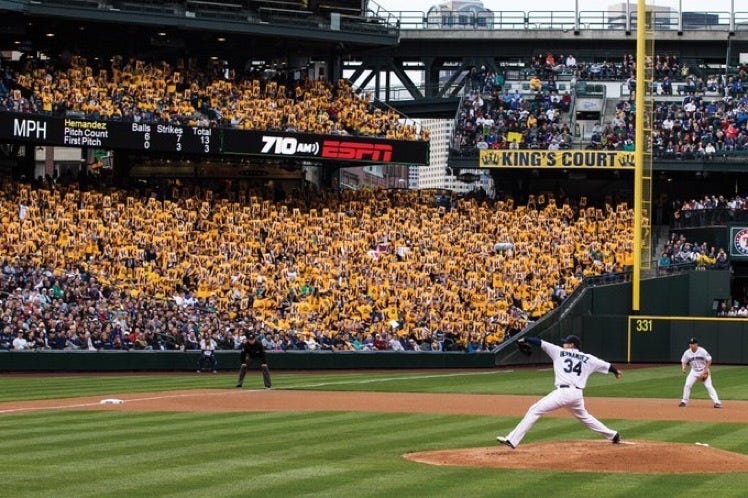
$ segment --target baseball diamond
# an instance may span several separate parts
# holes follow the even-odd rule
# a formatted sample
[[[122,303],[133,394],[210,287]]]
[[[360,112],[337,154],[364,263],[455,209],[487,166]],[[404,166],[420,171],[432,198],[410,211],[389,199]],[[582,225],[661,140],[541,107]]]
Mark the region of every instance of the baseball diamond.
[[[2,496],[72,498],[144,497],[381,498],[748,497],[748,4],[748,0],[637,2],[565,0],[514,5],[496,0],[429,0],[429,4],[388,0],[0,0],[0,449]]]
[[[60,413],[71,410],[144,413],[151,412],[237,412],[316,412],[323,411],[438,414],[455,415],[520,416],[537,399],[533,396],[412,393],[347,392],[294,390],[255,390],[202,389],[141,393],[115,394],[123,403],[103,403],[103,396],[37,400],[0,403],[0,416],[56,411]],[[748,455],[710,447],[707,443],[673,443],[632,438],[622,440],[621,444],[611,445],[602,440],[568,440],[560,443],[541,442],[522,445],[519,456],[511,456],[514,450],[494,446],[429,451],[403,454],[404,458],[416,462],[437,465],[614,473],[661,473],[666,474],[748,472]],[[748,424],[748,401],[730,401],[729,410],[711,410],[711,403],[696,401],[688,413],[675,407],[670,399],[589,398],[585,399],[588,408],[604,419],[718,422]],[[545,417],[552,418],[569,417],[565,412],[550,412]]]

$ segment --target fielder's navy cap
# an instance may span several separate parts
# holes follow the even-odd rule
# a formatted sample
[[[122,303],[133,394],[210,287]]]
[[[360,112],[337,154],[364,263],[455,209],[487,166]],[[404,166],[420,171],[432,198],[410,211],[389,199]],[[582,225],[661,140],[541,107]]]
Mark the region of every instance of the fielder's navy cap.
[[[699,342],[697,338],[693,337],[691,337],[688,342],[690,344],[698,344]]]
[[[581,341],[579,337],[575,335],[569,335],[563,339],[563,343],[566,344],[566,343],[573,344],[578,350],[581,346]]]

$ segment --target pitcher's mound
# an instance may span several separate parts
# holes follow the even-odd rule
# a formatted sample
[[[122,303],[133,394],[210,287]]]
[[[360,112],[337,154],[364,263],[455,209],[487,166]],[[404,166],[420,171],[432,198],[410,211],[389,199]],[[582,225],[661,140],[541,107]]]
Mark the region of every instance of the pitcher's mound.
[[[604,440],[586,441],[563,441],[521,445],[515,450],[503,446],[434,451],[404,454],[406,460],[435,465],[498,468],[554,470],[588,472],[653,473],[717,473],[748,472],[748,456],[708,447],[705,443],[690,444],[635,440],[624,441],[616,445]]]

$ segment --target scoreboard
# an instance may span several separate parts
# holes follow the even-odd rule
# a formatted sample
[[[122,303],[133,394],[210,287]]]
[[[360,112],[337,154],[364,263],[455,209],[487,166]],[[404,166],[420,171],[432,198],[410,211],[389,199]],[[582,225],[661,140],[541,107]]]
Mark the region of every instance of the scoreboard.
[[[219,145],[216,141],[216,130],[211,128],[193,127],[158,124],[114,121],[100,121],[5,113],[0,113],[0,139],[9,141],[32,142],[36,145],[51,145],[71,147],[88,147],[102,149],[119,149],[161,152],[172,152],[190,154],[205,154],[218,153]]]
[[[253,155],[292,159],[301,159],[350,162],[355,163],[383,163],[425,165],[429,164],[429,143],[421,141],[396,141],[373,137],[307,134],[269,131],[244,130],[232,128],[198,127],[172,124],[94,120],[20,113],[0,112],[0,143],[8,142],[71,147],[87,147],[101,149],[200,155],[220,155],[224,154]]]
[[[104,122],[81,121],[66,119],[63,131],[63,141],[65,146],[91,147],[108,149],[113,148],[161,152],[172,152],[190,154],[209,154],[218,152],[219,148],[217,143],[213,140],[213,129],[209,128],[191,127],[144,123]]]

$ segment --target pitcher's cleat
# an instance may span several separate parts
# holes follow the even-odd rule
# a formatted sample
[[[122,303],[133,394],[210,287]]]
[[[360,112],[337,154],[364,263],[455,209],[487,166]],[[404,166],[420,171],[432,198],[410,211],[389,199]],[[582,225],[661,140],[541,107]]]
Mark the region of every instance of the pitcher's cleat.
[[[502,436],[498,436],[497,439],[498,442],[507,446],[511,448],[511,449],[515,449],[515,447],[507,438]]]
[[[714,406],[714,408],[718,408],[716,409],[722,408],[722,404],[720,403],[715,403]]]
[[[612,443],[615,444],[619,444],[620,440],[620,434],[618,433],[616,433],[612,440]]]
[[[684,402],[679,402],[681,403],[677,406],[680,407],[686,407],[686,403]]]

